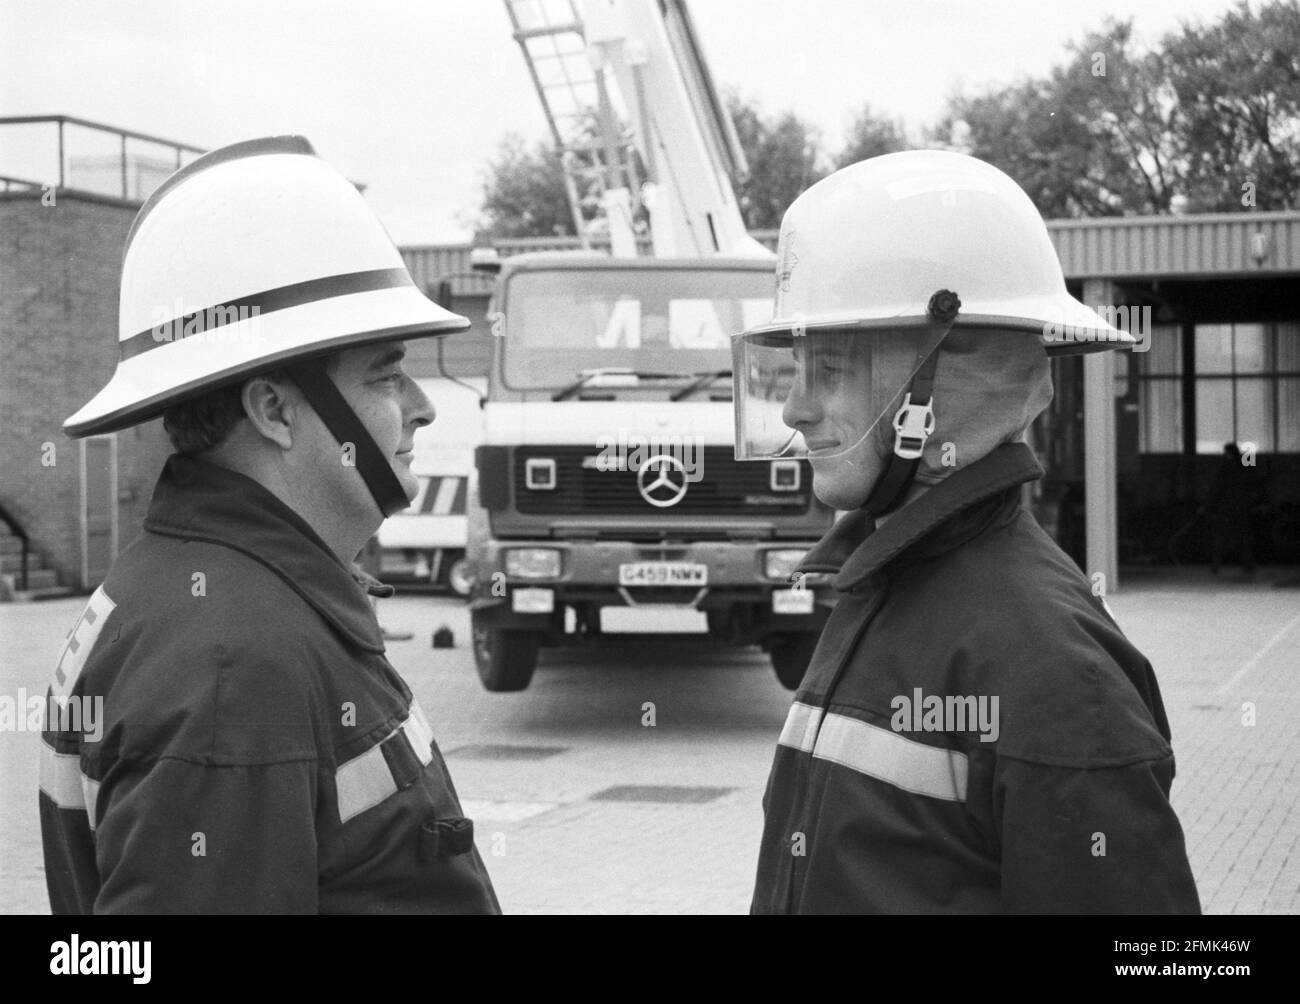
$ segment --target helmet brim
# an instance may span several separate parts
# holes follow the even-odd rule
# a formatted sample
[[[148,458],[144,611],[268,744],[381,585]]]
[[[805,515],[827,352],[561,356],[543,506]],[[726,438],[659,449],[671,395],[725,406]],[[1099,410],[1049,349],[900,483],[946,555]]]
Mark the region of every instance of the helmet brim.
[[[1049,300],[1012,300],[971,305],[971,310],[963,308],[954,321],[954,329],[1028,332],[1038,335],[1045,350],[1051,356],[1120,349],[1130,349],[1139,344],[1132,336],[1112,325],[1098,313],[1065,293]],[[839,330],[894,330],[925,327],[931,322],[927,316],[898,308],[893,312],[884,312],[871,316],[842,314],[813,316],[805,320],[783,319],[748,329],[736,337],[771,347],[785,346],[801,335]]]
[[[62,425],[65,433],[74,438],[114,432],[154,418],[176,403],[282,365],[363,345],[435,336],[469,329],[470,320],[436,305],[413,286],[408,285],[329,298],[249,318],[166,345],[168,365],[162,369],[149,360],[151,350],[121,361],[108,384]]]

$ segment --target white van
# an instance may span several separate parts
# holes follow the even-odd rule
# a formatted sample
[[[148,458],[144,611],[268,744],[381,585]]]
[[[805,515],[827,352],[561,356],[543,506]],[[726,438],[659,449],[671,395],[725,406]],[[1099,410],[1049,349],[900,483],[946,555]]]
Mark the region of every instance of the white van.
[[[383,523],[378,532],[381,549],[380,580],[396,585],[419,584],[448,589],[460,597],[468,594],[471,586],[465,556],[467,533],[466,506],[474,463],[474,449],[483,439],[483,415],[479,397],[467,387],[446,379],[432,378],[416,380],[436,408],[435,422],[416,432],[412,470],[420,482],[419,494],[407,509],[395,514]],[[470,378],[465,382],[485,393],[486,380]]]

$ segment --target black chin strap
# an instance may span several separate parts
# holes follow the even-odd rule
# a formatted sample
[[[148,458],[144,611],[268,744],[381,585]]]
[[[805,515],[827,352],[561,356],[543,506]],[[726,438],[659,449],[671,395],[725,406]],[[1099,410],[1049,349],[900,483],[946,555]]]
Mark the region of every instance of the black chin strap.
[[[932,402],[934,379],[941,343],[951,329],[960,305],[956,295],[946,290],[939,290],[932,296],[927,309],[933,328],[940,330],[928,353],[921,360],[892,423],[896,433],[894,447],[884,473],[861,508],[874,520],[890,513],[902,503],[919,467],[925,444],[936,425]]]
[[[293,365],[289,370],[291,376],[341,447],[350,443],[354,449],[355,464],[381,513],[385,518],[408,507],[409,503],[406,493],[388,461],[326,371],[323,359],[314,359]]]

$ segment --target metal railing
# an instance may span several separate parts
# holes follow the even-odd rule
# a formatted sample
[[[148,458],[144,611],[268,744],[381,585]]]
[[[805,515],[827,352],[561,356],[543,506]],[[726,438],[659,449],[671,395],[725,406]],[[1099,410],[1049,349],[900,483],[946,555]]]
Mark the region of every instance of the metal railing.
[[[11,516],[4,508],[0,505],[0,518],[9,528],[13,535],[18,537],[21,542],[21,567],[20,578],[21,584],[20,589],[25,591],[28,587],[29,543],[28,536],[18,521]]]
[[[181,168],[183,155],[187,153],[197,155],[206,152],[203,148],[132,130],[124,129],[72,116],[60,115],[41,116],[14,116],[0,117],[0,127],[41,125],[54,126],[57,132],[58,160],[58,189],[67,188],[67,127],[72,126],[116,137],[119,145],[118,163],[121,186],[120,196],[124,199],[131,198],[128,173],[128,140],[170,149],[175,168]],[[22,179],[0,176],[4,191],[9,191],[12,186],[43,188],[43,184]]]
[[[5,192],[9,192],[15,188],[24,189],[37,189],[45,187],[42,183],[30,180],[4,175],[0,175],[0,191]]]

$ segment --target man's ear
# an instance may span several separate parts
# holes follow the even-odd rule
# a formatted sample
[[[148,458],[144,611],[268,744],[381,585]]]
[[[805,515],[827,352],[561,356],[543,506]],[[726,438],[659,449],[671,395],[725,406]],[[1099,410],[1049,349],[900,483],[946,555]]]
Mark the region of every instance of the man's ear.
[[[241,400],[245,413],[256,431],[285,450],[291,449],[293,442],[294,422],[301,414],[301,400],[295,388],[289,380],[260,376],[248,380],[242,388]]]

